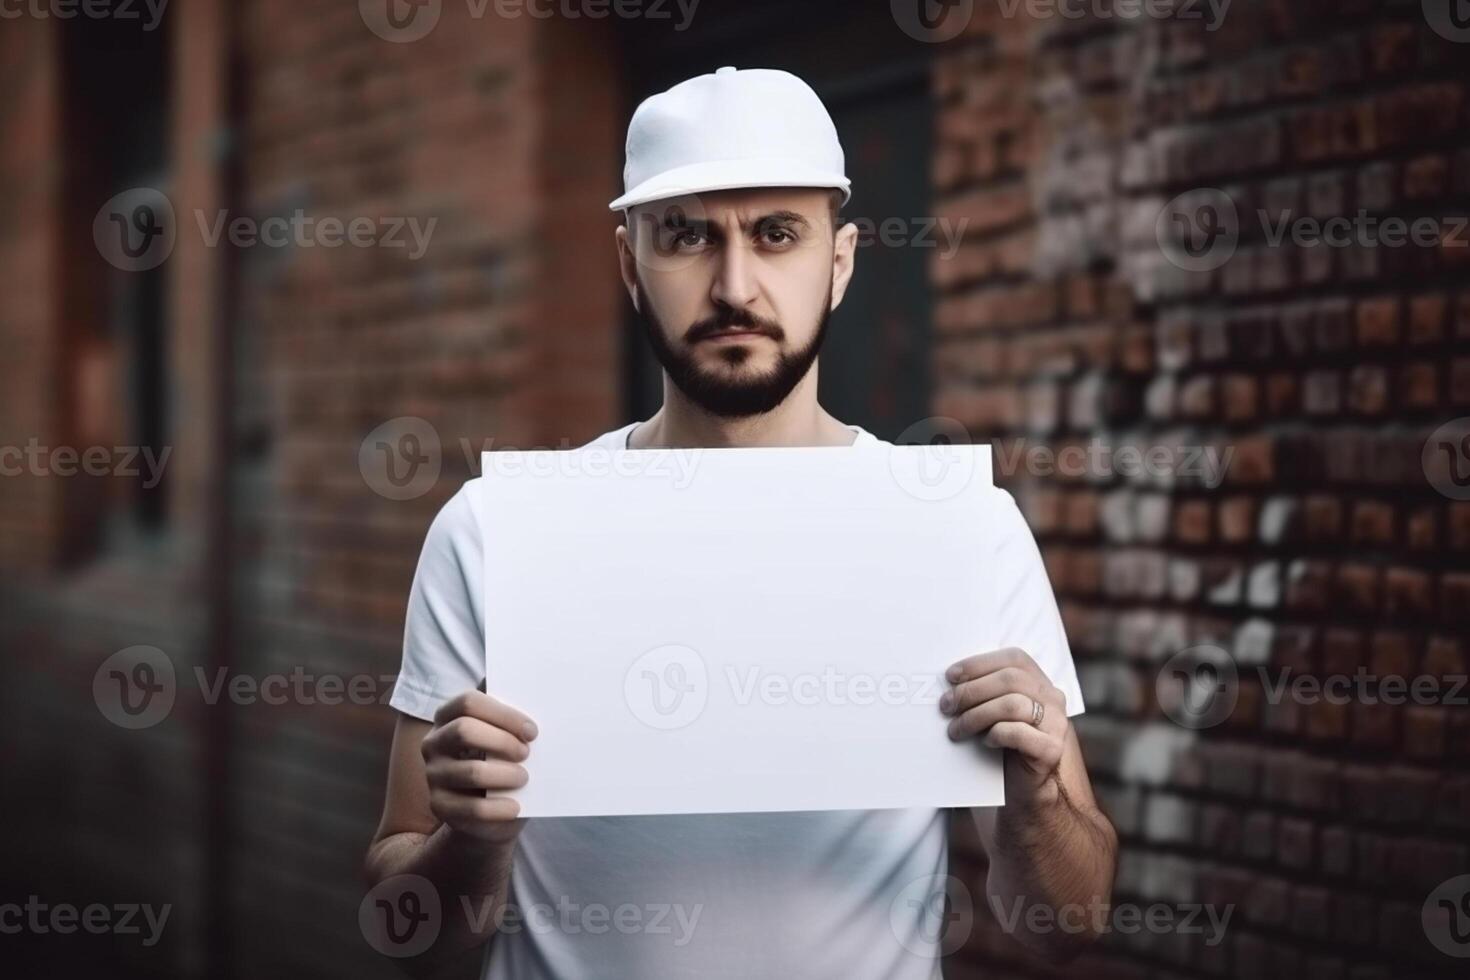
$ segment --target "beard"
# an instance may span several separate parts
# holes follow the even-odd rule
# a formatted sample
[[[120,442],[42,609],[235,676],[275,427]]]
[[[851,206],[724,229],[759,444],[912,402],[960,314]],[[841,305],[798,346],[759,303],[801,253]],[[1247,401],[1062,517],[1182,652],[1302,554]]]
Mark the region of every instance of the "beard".
[[[635,310],[658,360],[678,391],[705,411],[720,418],[744,418],[766,413],[779,406],[805,377],[815,361],[826,335],[831,313],[831,284],[812,340],[804,347],[793,351],[784,346],[785,332],[777,322],[759,319],[742,310],[722,305],[714,316],[693,324],[686,332],[682,349],[676,350],[644,290],[642,309]],[[689,348],[706,337],[734,328],[758,332],[773,339],[780,347],[776,364],[769,372],[748,376],[702,368]],[[719,359],[733,370],[751,357],[749,348],[732,344],[719,352]]]

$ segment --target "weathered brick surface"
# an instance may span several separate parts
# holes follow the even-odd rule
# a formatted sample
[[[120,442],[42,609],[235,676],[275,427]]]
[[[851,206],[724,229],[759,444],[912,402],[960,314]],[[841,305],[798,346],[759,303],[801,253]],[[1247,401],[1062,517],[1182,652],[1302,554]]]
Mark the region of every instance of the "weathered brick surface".
[[[230,540],[232,673],[256,678],[295,671],[366,678],[375,698],[398,668],[405,597],[428,520],[470,473],[482,445],[555,446],[584,441],[622,418],[621,286],[608,249],[614,223],[606,211],[621,164],[622,91],[608,22],[470,16],[466,4],[445,4],[437,29],[415,44],[390,44],[367,31],[354,2],[174,3],[167,11],[175,70],[168,139],[175,148],[168,190],[179,218],[178,243],[167,263],[173,410],[170,511],[165,531],[144,549],[106,549],[78,567],[59,562],[67,509],[59,477],[0,477],[0,599],[9,683],[0,698],[7,759],[6,811],[20,816],[4,858],[5,882],[82,904],[116,886],[118,900],[174,903],[164,943],[133,954],[148,975],[219,975],[226,957],[233,976],[391,976],[397,971],[365,946],[357,922],[362,852],[378,820],[392,713],[375,705],[206,705],[192,671],[209,668],[212,575],[205,549],[217,487],[217,346],[227,337],[233,355]],[[7,84],[0,124],[0,270],[5,296],[0,335],[8,360],[0,405],[0,446],[66,441],[52,379],[74,370],[57,321],[58,298],[77,281],[58,270],[59,236],[92,250],[90,216],[119,186],[77,206],[89,224],[62,223],[59,21],[22,17],[0,29]],[[235,215],[437,219],[422,259],[374,248],[234,250],[204,246],[191,212],[223,207]],[[111,652],[139,643],[163,648],[179,671],[178,703],[165,723],[137,733],[107,725],[92,702],[92,675]],[[358,447],[376,425],[401,415],[427,419],[442,444],[442,477],[411,501],[376,495],[359,469]],[[243,116],[232,120],[225,99],[229,49],[238,52]],[[224,199],[228,150],[238,152],[239,198]],[[231,262],[240,284],[226,321],[219,314]],[[77,850],[75,876],[51,872],[67,848]],[[210,798],[222,799],[229,825],[213,823]]]
[[[1465,188],[1454,185],[1466,115],[1465,49],[1433,34],[1413,4],[1235,3],[1217,33],[1194,21],[997,17],[939,56],[954,90],[991,92],[986,124],[956,119],[974,110],[940,90],[939,152],[952,158],[938,206],[946,214],[1007,212],[987,226],[985,245],[997,255],[1033,243],[1028,273],[963,281],[936,275],[943,321],[934,360],[941,375],[966,358],[935,412],[992,398],[999,364],[1008,390],[1046,392],[1029,412],[957,414],[978,438],[1058,447],[1085,442],[1220,446],[1234,451],[1223,485],[1207,488],[1183,478],[1156,488],[1114,473],[1068,489],[1067,510],[1096,520],[1059,520],[1054,478],[1019,472],[1002,476],[1022,498],[1049,560],[1089,702],[1083,741],[1103,799],[1125,840],[1118,900],[1144,905],[1167,900],[1166,879],[1136,870],[1172,859],[1203,901],[1236,904],[1228,941],[1217,947],[1114,936],[1104,945],[1144,976],[1454,976],[1454,962],[1428,946],[1416,911],[1439,881],[1470,870],[1458,827],[1464,810],[1453,754],[1467,730],[1464,702],[1397,705],[1268,697],[1281,672],[1318,681],[1333,674],[1447,678],[1463,675],[1465,513],[1431,486],[1417,460],[1425,435],[1458,413],[1467,308],[1458,248],[1391,248],[1355,240],[1343,248],[1270,245],[1255,212],[1316,216],[1465,214]],[[1236,642],[1240,701],[1224,724],[1180,734],[1201,778],[1136,779],[1117,760],[1160,752],[1149,724],[1171,724],[1154,701],[1155,671],[1168,655],[1252,622],[1274,635],[1260,660]],[[1181,192],[1210,186],[1228,192],[1240,213],[1240,248],[1219,269],[1185,273],[1162,257],[1153,226],[1162,204]],[[986,942],[965,951],[966,977],[1050,976],[1048,969]],[[1031,206],[1017,199],[1017,176],[983,164],[997,145],[1036,147],[1024,175]],[[1136,410],[1114,415],[1096,410],[1098,392],[1136,390]],[[1029,351],[1053,337],[1048,371]],[[1152,507],[1145,534],[1140,496],[1146,488]]]

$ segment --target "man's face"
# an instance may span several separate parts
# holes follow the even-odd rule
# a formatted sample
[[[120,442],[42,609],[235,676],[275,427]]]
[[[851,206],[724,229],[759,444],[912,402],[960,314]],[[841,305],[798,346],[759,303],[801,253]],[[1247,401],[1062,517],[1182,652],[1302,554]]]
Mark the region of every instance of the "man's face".
[[[818,355],[830,313],[845,288],[851,265],[852,227],[835,237],[826,190],[776,188],[718,192],[662,201],[636,207],[630,217],[633,235],[625,241],[624,273],[654,351],[675,386],[695,404],[720,417],[745,417],[766,412],[780,404],[808,373]]]

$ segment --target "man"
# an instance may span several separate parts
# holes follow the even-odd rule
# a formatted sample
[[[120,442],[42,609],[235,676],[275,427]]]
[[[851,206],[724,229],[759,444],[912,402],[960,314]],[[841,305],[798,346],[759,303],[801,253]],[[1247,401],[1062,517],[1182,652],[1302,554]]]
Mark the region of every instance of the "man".
[[[1097,910],[1110,896],[1117,837],[1096,805],[1069,717],[1083,710],[1066,638],[1036,545],[1010,495],[992,489],[996,554],[976,557],[1022,571],[989,598],[1007,648],[972,655],[953,665],[935,720],[936,738],[977,739],[1004,751],[1006,806],[972,812],[990,863],[986,881],[955,885],[948,877],[947,815],[934,809],[519,820],[508,791],[535,778],[535,721],[495,699],[492,649],[488,693],[476,690],[484,674],[481,547],[470,488],[447,503],[429,532],[410,596],[402,673],[391,703],[399,710],[383,820],[366,860],[370,881],[421,875],[442,898],[442,926],[433,947],[417,958],[426,972],[483,947],[485,977],[932,977],[940,972],[944,893],[984,895],[1027,945],[1063,957],[1100,931]],[[827,323],[853,275],[857,228],[836,219],[850,192],[835,126],[814,91],[785,71],[719,69],[645,101],[630,123],[625,194],[610,205],[627,213],[615,236],[623,279],[665,373],[663,407],[650,419],[609,432],[594,443],[609,448],[859,445],[876,437],[829,415],[817,402],[818,355]],[[1058,927],[1024,931],[1039,906]]]

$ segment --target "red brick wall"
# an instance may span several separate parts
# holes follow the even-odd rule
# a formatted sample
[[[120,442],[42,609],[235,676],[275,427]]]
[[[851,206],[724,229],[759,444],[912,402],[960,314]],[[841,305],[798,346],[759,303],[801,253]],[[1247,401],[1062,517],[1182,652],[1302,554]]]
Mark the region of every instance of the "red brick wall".
[[[986,915],[953,976],[1241,976],[1384,977],[1451,975],[1453,963],[1426,943],[1419,908],[1439,882],[1468,870],[1470,714],[1464,707],[1270,704],[1255,666],[1316,674],[1463,675],[1470,509],[1435,492],[1418,461],[1427,434],[1470,406],[1470,295],[1461,292],[1469,249],[1274,249],[1247,230],[1256,207],[1351,215],[1361,206],[1381,215],[1465,214],[1470,182],[1465,49],[1431,32],[1416,4],[1239,2],[1216,33],[1187,22],[1003,18],[988,4],[937,60],[936,93],[942,108],[934,168],[941,215],[969,218],[972,240],[946,269],[939,262],[935,409],[1006,448],[1102,444],[1210,445],[1236,453],[1222,486],[1152,486],[1114,476],[1095,479],[1009,474],[1045,553],[1081,670],[1089,710],[1079,726],[1096,785],[1123,838],[1119,902],[1235,905],[1225,942],[1212,949],[1193,936],[1114,936],[1082,965],[1052,972],[1021,955]],[[1153,228],[1163,203],[1186,190],[1221,187],[1243,214],[1240,250],[1217,271],[1185,274],[1165,261]],[[1155,696],[1155,677],[1166,658],[1197,643],[1223,647],[1240,662],[1239,705],[1222,725],[1195,731],[1173,723]]]
[[[170,135],[178,242],[169,258],[172,486],[169,526],[150,546],[58,568],[61,477],[0,478],[3,635],[8,666],[21,668],[0,699],[14,833],[69,846],[68,873],[57,874],[57,854],[7,855],[6,883],[82,904],[110,890],[119,901],[173,902],[173,915],[159,949],[121,949],[151,975],[218,975],[226,963],[238,976],[394,975],[393,966],[370,952],[358,929],[361,857],[379,816],[392,714],[381,706],[207,706],[192,671],[213,671],[212,628],[228,613],[230,673],[256,679],[294,671],[369,678],[375,696],[398,668],[405,597],[428,521],[468,476],[483,443],[528,446],[583,441],[621,421],[621,287],[609,255],[615,220],[606,210],[620,170],[621,87],[605,25],[467,15],[468,5],[449,4],[429,37],[394,45],[367,30],[354,2],[187,3],[169,9],[175,77]],[[65,441],[49,427],[58,409],[47,372],[74,370],[61,345],[53,239],[64,233],[53,178],[62,155],[55,20],[19,19],[0,32],[11,88],[1,120],[0,255],[7,297],[0,332],[10,359],[0,400],[0,444]],[[410,261],[401,248],[208,248],[193,213],[231,215],[437,219],[423,257]],[[174,661],[180,691],[169,719],[143,732],[120,731],[97,714],[92,675],[110,653],[135,644],[155,644]],[[440,479],[407,501],[377,495],[358,449],[373,428],[400,415],[425,418],[442,447]],[[220,609],[209,536],[220,490],[229,490],[228,607]],[[227,344],[233,391],[221,405],[220,344]],[[238,107],[231,107],[231,50],[238,61]],[[234,434],[223,447],[215,437],[222,410]],[[94,212],[118,187],[76,210]]]

